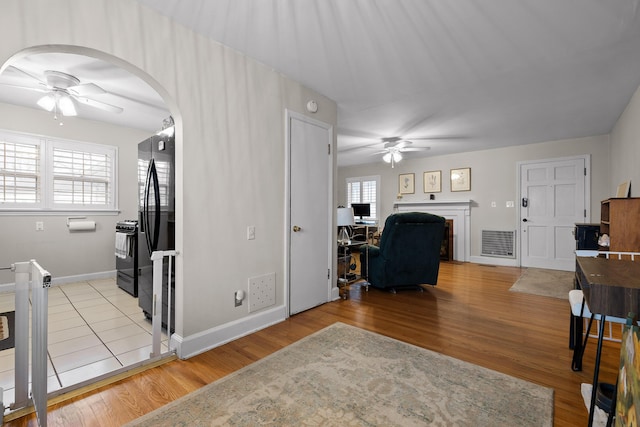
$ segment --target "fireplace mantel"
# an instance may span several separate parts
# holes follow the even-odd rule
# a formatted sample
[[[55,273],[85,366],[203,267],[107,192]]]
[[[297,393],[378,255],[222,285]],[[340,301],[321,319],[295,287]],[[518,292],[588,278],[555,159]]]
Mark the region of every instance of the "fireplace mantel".
[[[451,207],[455,209],[465,208],[467,209],[471,208],[472,200],[437,200],[415,201],[399,201],[394,201],[394,209],[400,209],[400,207],[409,207],[413,206],[422,207],[435,207],[440,208],[447,207]],[[400,210],[404,210],[404,208]]]
[[[469,261],[470,255],[470,244],[469,240],[470,234],[470,211],[473,200],[448,200],[406,201],[399,200],[394,202],[393,206],[395,212],[406,212],[411,211],[432,213],[453,220],[454,260],[463,261]]]

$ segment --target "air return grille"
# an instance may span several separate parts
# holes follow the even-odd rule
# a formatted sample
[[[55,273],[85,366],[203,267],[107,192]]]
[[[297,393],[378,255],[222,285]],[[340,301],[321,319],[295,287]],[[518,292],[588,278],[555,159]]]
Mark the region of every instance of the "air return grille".
[[[515,231],[482,230],[482,250],[481,254],[484,256],[511,258],[515,258]]]

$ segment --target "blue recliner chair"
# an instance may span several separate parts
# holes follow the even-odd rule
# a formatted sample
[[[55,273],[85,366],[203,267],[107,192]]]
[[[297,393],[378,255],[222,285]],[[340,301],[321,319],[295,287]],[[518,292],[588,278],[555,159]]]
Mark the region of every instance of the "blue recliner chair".
[[[439,269],[441,244],[444,236],[445,218],[433,214],[418,212],[393,213],[386,219],[384,228],[380,240],[379,247],[372,245],[364,245],[360,248],[361,276],[367,279],[371,286],[382,289],[387,289],[395,293],[396,289],[411,287],[422,290],[421,284],[436,285]]]

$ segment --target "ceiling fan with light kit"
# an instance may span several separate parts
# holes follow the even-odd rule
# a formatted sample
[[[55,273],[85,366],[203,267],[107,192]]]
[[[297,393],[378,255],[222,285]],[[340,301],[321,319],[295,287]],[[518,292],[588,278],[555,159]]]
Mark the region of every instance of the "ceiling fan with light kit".
[[[43,93],[42,97],[38,99],[37,105],[46,110],[54,113],[54,118],[57,119],[58,112],[64,116],[77,116],[77,105],[85,105],[116,114],[121,113],[124,108],[101,101],[95,98],[108,93],[103,88],[91,82],[83,83],[77,77],[60,71],[50,70],[44,70],[42,78],[14,66],[7,67],[19,75],[29,78],[26,84],[14,84],[2,83],[3,85]]]
[[[389,137],[385,138],[382,138],[383,146],[383,150],[372,154],[383,154],[382,158],[385,163],[390,163],[392,167],[403,159],[403,153],[410,152],[426,151],[430,150],[430,147],[412,147],[413,141],[400,138],[402,137]],[[427,138],[412,138],[415,139],[429,139]]]

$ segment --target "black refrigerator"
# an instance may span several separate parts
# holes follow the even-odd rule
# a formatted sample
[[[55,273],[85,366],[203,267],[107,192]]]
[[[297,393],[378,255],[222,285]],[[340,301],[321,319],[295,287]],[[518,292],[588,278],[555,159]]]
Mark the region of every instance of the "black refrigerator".
[[[174,130],[172,126],[138,144],[138,257],[138,290],[139,304],[148,319],[152,314],[153,285],[151,253],[158,250],[175,250],[175,147]],[[168,312],[168,290],[171,286],[171,325],[173,330],[174,320],[175,283],[173,271],[171,279],[167,277],[168,265],[165,259],[163,271],[163,306],[162,319],[165,326]]]

